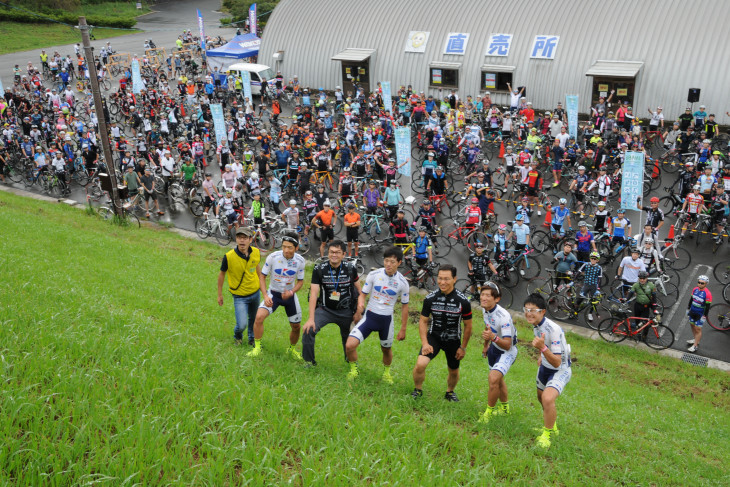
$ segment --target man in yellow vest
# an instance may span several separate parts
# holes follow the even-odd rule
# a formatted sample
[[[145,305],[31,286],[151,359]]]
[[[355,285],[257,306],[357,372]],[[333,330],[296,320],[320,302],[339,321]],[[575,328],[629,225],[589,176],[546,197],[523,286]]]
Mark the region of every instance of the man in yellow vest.
[[[227,273],[229,290],[233,296],[236,321],[236,325],[234,329],[234,338],[237,344],[242,344],[243,329],[248,328],[248,345],[254,345],[254,323],[262,291],[266,293],[265,281],[260,263],[261,257],[259,249],[251,246],[254,230],[248,227],[239,227],[236,231],[236,247],[226,253],[223,258],[218,279],[218,303],[221,307],[224,301],[222,291],[224,281]]]

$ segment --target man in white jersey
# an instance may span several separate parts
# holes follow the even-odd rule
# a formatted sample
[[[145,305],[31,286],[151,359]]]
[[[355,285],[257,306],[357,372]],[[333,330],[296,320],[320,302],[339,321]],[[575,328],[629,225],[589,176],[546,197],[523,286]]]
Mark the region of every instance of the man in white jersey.
[[[254,349],[247,354],[250,358],[262,354],[261,341],[263,335],[265,319],[281,305],[285,308],[291,327],[289,352],[296,360],[302,360],[301,354],[294,348],[299,339],[302,314],[301,309],[296,292],[303,286],[306,262],[302,256],[296,253],[299,242],[296,234],[289,232],[284,235],[282,243],[282,250],[271,253],[266,260],[260,276],[260,288],[264,289],[266,285],[266,276],[271,276],[269,287],[263,301],[259,306],[254,324]]]
[[[498,285],[492,282],[488,282],[481,288],[480,297],[480,303],[482,307],[485,329],[482,335],[484,342],[482,356],[488,359],[490,370],[489,374],[488,405],[479,422],[488,423],[493,415],[509,414],[508,391],[504,378],[517,357],[517,337],[516,330],[509,312],[498,304],[501,298],[501,291]],[[500,406],[496,407],[499,399]]]
[[[542,434],[536,440],[539,447],[549,448],[551,444],[551,435],[558,436],[558,429],[556,423],[557,414],[556,405],[556,400],[572,377],[570,354],[570,347],[567,343],[562,329],[552,321],[545,317],[546,309],[546,302],[542,295],[533,293],[526,298],[523,309],[526,321],[532,325],[535,337],[531,343],[534,348],[540,352],[540,363],[536,380],[538,401],[542,404],[544,422]]]
[[[297,201],[293,199],[289,201],[289,206],[282,212],[281,217],[286,224],[288,229],[292,230],[296,230],[299,224],[300,211],[297,207]]]
[[[382,378],[384,382],[390,383],[394,382],[390,373],[390,366],[392,362],[392,347],[394,331],[394,308],[399,295],[402,306],[401,319],[401,327],[396,338],[400,341],[405,340],[408,317],[409,285],[407,280],[397,270],[403,259],[402,251],[395,247],[389,247],[384,252],[384,268],[378,269],[369,273],[358,299],[358,309],[365,309],[365,313],[350,333],[346,343],[346,349],[347,359],[350,364],[348,379],[353,380],[359,375],[357,360],[357,347],[373,332],[378,332],[383,356],[383,363],[385,368]],[[370,295],[369,302],[365,308],[365,295]]]

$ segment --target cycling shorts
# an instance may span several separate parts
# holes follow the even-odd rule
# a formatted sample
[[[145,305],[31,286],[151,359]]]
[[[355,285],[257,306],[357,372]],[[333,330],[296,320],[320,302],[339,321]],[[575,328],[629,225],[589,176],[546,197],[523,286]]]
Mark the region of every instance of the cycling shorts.
[[[273,302],[271,307],[266,306],[264,301],[260,302],[259,309],[266,309],[271,315],[280,306],[284,307],[290,323],[300,323],[302,318],[302,313],[298,298],[296,294],[292,297],[288,299],[283,299],[281,293],[276,291],[269,291],[268,295],[272,300]]]
[[[443,350],[445,354],[448,368],[452,370],[458,370],[460,365],[460,360],[456,359],[456,353],[461,345],[460,340],[452,340],[444,341],[428,333],[427,338],[429,345],[431,345],[433,349],[432,353],[426,355],[422,354],[422,347],[419,352],[419,356],[422,355],[432,360],[436,357],[441,350]]]
[[[569,366],[562,366],[556,370],[547,368],[540,364],[537,374],[536,381],[537,389],[544,390],[548,387],[551,387],[555,389],[561,394],[564,388],[570,380],[572,375],[572,368]]]
[[[378,332],[382,348],[391,348],[393,343],[393,336],[394,332],[393,321],[393,316],[385,316],[366,310],[365,314],[348,335],[357,339],[362,342],[373,332]]]
[[[511,366],[515,362],[518,352],[517,347],[513,346],[507,351],[500,350],[492,344],[488,349],[487,353],[487,357],[490,369],[491,370],[496,370],[502,373],[505,377]]]

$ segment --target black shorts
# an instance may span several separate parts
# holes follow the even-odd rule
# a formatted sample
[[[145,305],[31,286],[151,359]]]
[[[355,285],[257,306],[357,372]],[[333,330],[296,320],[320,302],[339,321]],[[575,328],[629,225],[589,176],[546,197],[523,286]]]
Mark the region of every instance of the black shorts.
[[[329,241],[334,240],[334,232],[332,227],[323,227],[320,230],[320,234],[321,240],[324,244],[325,243]]]
[[[527,196],[533,196],[531,197],[537,196],[537,189],[535,188],[528,187],[526,191]]]
[[[581,201],[581,203],[584,199],[585,195],[583,192],[578,191],[573,194],[576,201]]]
[[[456,359],[456,353],[461,345],[460,340],[452,340],[444,341],[428,333],[427,338],[428,342],[433,348],[433,352],[425,356],[433,360],[440,351],[443,350],[446,356],[447,363],[447,367],[452,370],[456,370],[459,369],[460,361]],[[423,355],[420,349],[419,355]]]
[[[155,191],[149,192],[145,189],[144,194],[145,201],[146,200],[150,200],[156,201],[157,199],[157,195]]]
[[[359,229],[356,227],[347,227],[346,232],[346,241],[349,242],[359,242],[358,234]]]
[[[512,165],[508,165],[510,166],[505,166],[506,172],[508,174],[514,174],[516,171],[516,166]]]

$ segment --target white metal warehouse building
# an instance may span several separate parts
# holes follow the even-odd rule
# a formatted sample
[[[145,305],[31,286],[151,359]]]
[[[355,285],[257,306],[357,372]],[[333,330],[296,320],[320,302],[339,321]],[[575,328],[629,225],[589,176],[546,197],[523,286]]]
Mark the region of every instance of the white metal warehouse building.
[[[730,37],[727,25],[730,14],[730,0],[457,0],[451,3],[440,0],[281,0],[269,18],[260,47],[259,62],[280,70],[287,79],[297,74],[303,86],[332,90],[337,84],[351,92],[353,77],[370,90],[379,81],[391,81],[394,94],[400,85],[412,85],[413,89],[435,95],[453,88],[462,96],[491,92],[494,103],[505,106],[509,104],[505,83],[526,87],[526,95],[536,108],[552,108],[568,94],[579,94],[580,112],[585,112],[601,93],[616,90],[613,101],[628,100],[639,116],[646,117],[646,108],[662,105],[667,119],[675,118],[687,107],[689,88],[701,89],[698,106],[703,103],[721,125],[730,123],[727,87],[730,76]]]

